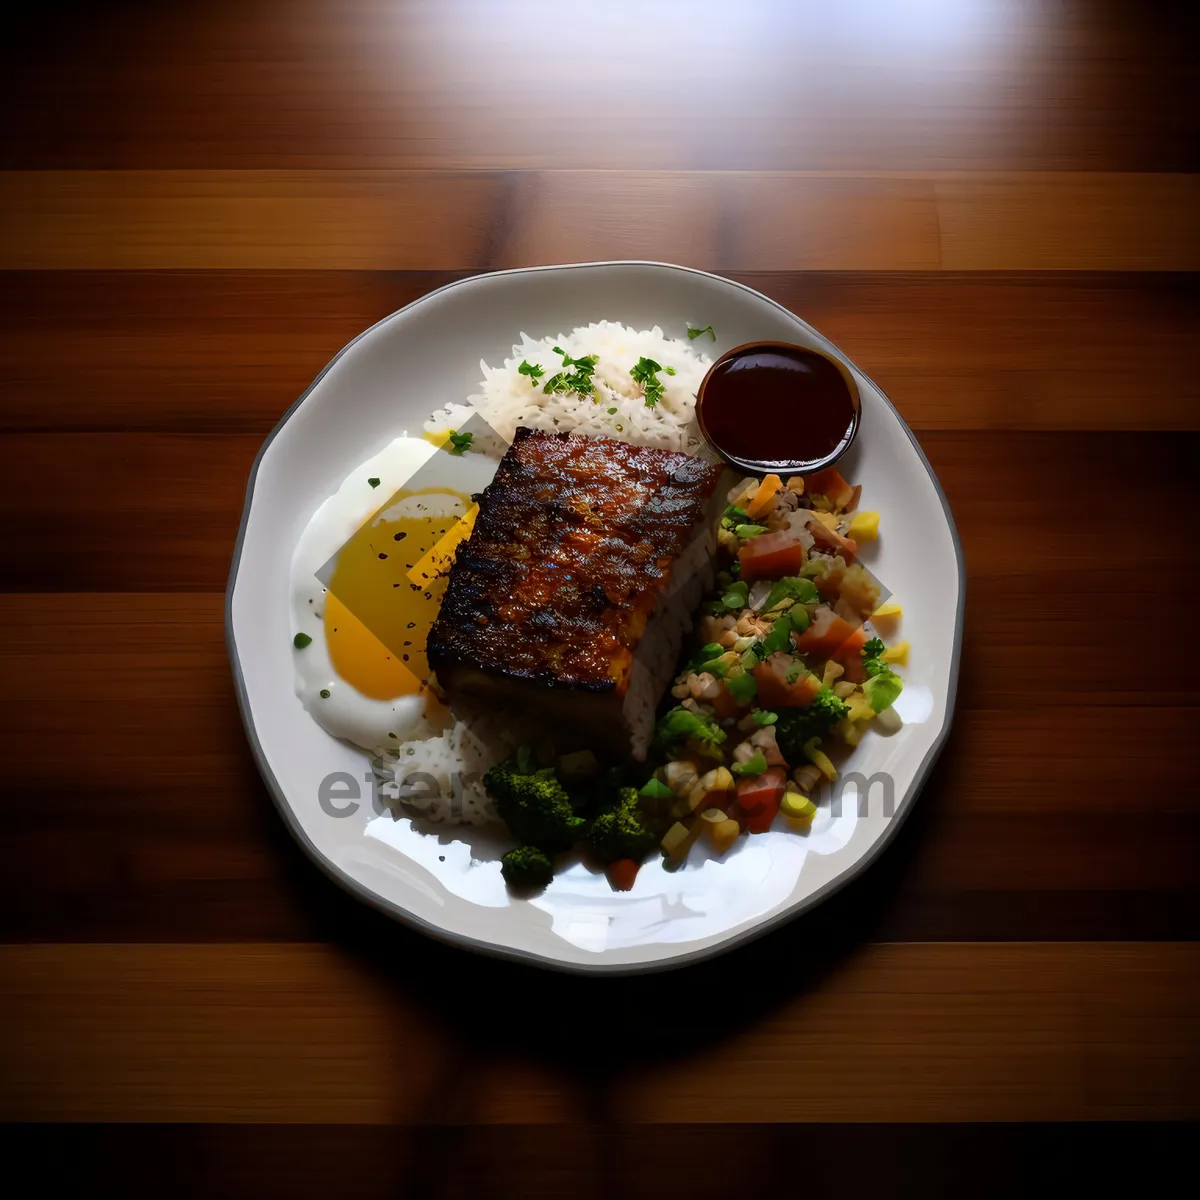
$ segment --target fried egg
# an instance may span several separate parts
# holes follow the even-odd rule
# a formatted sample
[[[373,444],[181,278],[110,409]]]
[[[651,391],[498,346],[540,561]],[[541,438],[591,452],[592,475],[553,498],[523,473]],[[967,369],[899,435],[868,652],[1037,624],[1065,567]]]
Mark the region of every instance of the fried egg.
[[[434,472],[423,469],[435,455],[449,457],[426,439],[403,436],[357,468],[315,512],[296,546],[291,567],[291,608],[296,692],[305,708],[326,731],[370,751],[383,751],[419,731],[425,711],[427,666],[423,647],[445,589],[445,573],[458,541],[469,532],[474,513],[469,494],[429,482]]]

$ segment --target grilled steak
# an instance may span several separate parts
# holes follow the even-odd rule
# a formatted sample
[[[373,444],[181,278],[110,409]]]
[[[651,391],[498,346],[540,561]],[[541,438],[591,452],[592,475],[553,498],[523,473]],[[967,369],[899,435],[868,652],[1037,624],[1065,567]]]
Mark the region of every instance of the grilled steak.
[[[472,535],[459,549],[440,612],[427,640],[427,657],[443,689],[532,708],[553,721],[586,729],[597,744],[645,758],[659,696],[671,675],[694,606],[711,583],[715,492],[722,467],[681,453],[576,435],[546,433],[521,427],[484,494]]]

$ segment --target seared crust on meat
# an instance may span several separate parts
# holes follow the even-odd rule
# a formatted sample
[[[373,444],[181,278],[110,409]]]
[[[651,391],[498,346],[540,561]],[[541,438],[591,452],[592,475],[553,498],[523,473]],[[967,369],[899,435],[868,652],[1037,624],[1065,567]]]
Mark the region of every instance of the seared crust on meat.
[[[621,695],[625,692],[635,649],[674,563],[707,513],[722,468],[682,453],[569,434],[555,434],[520,428],[483,497],[472,535],[459,549],[440,612],[427,640],[427,657],[442,684],[453,687],[453,676],[488,675],[548,688]]]

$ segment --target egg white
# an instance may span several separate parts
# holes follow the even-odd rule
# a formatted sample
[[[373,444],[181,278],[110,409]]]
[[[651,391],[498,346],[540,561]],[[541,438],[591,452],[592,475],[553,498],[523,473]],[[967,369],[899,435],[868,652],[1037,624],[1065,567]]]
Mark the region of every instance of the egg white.
[[[385,701],[367,697],[336,675],[325,636],[323,617],[325,589],[316,574],[376,510],[383,499],[400,489],[437,450],[431,443],[420,437],[400,436],[373,457],[353,469],[336,492],[316,510],[300,538],[293,555],[290,576],[292,634],[303,632],[313,639],[306,647],[293,651],[296,693],[308,712],[327,732],[372,752],[419,734],[423,720],[424,700],[418,695],[406,695]],[[373,478],[380,480],[375,488],[367,481]]]

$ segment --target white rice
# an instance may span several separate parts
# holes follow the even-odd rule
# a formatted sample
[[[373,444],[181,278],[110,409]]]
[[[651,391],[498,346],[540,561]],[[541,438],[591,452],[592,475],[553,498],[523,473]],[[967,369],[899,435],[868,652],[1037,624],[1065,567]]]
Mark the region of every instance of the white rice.
[[[477,436],[471,449],[500,455],[519,425],[545,430],[615,438],[631,443],[709,456],[695,420],[695,396],[712,361],[681,339],[667,337],[659,327],[638,331],[616,322],[601,321],[554,337],[534,339],[523,333],[510,358],[495,368],[482,361],[481,390],[461,404],[449,403],[424,423],[428,433],[461,428],[477,412],[504,441],[504,447]],[[440,732],[425,723],[412,739],[371,757],[382,797],[399,812],[439,824],[481,824],[495,819],[481,781],[484,772],[539,732],[530,723],[493,712],[472,712],[458,705],[451,726]],[[599,358],[593,376],[595,396],[543,392],[545,382],[564,368],[556,346],[575,359],[594,354]],[[632,381],[630,371],[642,356],[675,370],[674,376],[663,370],[656,376],[665,387],[661,400],[652,408],[646,406],[643,386]],[[533,383],[517,369],[525,361],[543,367],[543,375]]]
[[[464,425],[473,412],[478,412],[496,432],[509,441],[518,425],[545,430],[615,438],[637,444],[701,454],[706,449],[695,420],[695,398],[711,360],[685,341],[665,336],[660,327],[638,331],[617,322],[602,321],[553,337],[535,339],[524,333],[502,366],[493,367],[482,361],[481,391],[469,397],[466,404],[449,404],[425,422],[426,431],[437,432]],[[593,377],[596,395],[582,397],[574,393],[544,393],[544,383],[562,369],[562,359],[553,349],[558,346],[574,359],[595,354],[599,359]],[[663,398],[653,408],[646,407],[643,386],[632,381],[630,371],[642,356],[675,370],[672,376],[664,370],[656,376],[664,386]],[[544,373],[536,382],[518,372],[523,360],[541,367]]]

